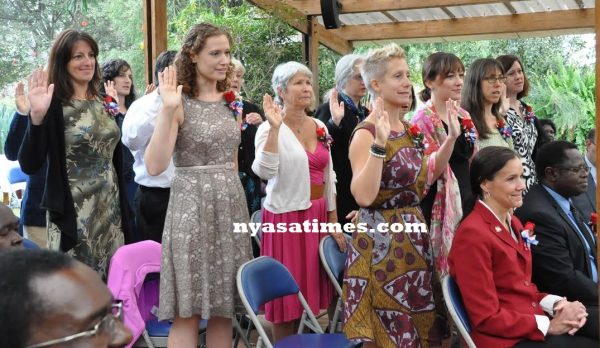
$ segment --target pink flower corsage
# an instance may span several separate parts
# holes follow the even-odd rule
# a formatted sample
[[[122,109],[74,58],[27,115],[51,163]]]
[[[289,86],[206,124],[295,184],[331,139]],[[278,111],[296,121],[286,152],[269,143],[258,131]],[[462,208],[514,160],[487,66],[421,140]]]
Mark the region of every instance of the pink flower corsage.
[[[114,117],[118,115],[120,112],[118,105],[115,99],[108,95],[104,98],[103,103],[103,105],[105,109],[109,114],[110,115]]]

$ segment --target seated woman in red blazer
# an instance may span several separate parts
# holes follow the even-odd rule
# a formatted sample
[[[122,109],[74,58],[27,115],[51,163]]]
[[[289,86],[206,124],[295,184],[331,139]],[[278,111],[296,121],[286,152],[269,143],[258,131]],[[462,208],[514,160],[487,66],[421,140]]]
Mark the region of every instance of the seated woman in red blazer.
[[[579,302],[570,302],[563,298],[539,292],[535,284],[531,283],[532,262],[530,248],[536,246],[528,243],[522,235],[523,227],[517,218],[512,216],[512,209],[522,205],[522,193],[525,187],[521,160],[513,150],[502,147],[488,147],[478,151],[471,164],[471,186],[478,199],[473,210],[463,221],[457,230],[449,256],[450,273],[455,279],[462,294],[467,312],[472,325],[471,336],[478,347],[492,348],[497,347],[598,347],[598,341],[587,337],[573,335],[586,323],[588,315],[584,306]]]

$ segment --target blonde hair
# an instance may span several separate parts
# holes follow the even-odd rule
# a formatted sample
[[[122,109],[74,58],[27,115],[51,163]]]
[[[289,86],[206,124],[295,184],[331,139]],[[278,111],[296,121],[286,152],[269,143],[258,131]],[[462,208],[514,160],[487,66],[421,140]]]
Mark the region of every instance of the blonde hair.
[[[234,72],[236,72],[240,71],[242,75],[244,75],[246,71],[246,70],[242,63],[237,59],[232,57],[231,59],[231,63],[233,66]]]
[[[385,74],[387,69],[387,65],[390,60],[394,58],[406,59],[405,51],[395,43],[392,43],[380,48],[371,50],[366,56],[361,69],[361,74],[364,82],[369,92],[371,100],[375,100],[376,94],[371,85],[371,80],[381,80]]]

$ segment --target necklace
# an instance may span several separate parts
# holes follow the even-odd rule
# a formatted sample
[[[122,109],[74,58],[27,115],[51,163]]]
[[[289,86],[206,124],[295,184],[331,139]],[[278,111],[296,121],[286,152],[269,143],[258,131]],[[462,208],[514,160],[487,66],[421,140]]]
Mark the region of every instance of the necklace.
[[[305,120],[305,118],[306,117],[302,116],[302,121],[300,121],[300,123],[297,127],[293,127],[293,126],[288,123],[290,122],[285,122],[285,119],[284,121],[288,127],[296,131],[296,133],[301,134],[301,130]]]

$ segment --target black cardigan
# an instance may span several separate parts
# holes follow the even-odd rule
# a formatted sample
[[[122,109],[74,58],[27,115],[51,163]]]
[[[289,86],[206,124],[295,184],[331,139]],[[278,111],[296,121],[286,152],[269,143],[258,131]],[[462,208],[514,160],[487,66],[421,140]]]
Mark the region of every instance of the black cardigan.
[[[33,125],[29,118],[28,126],[19,151],[18,160],[23,171],[27,174],[34,174],[47,160],[48,165],[43,196],[42,195],[41,207],[49,211],[50,221],[57,225],[61,232],[60,250],[67,251],[75,247],[78,241],[76,213],[67,175],[66,164],[63,105],[58,98],[53,97],[47,113],[41,125]],[[130,209],[127,201],[125,184],[122,173],[122,151],[120,140],[114,151],[113,158],[113,164],[117,173],[121,214],[121,224],[126,244],[131,242],[133,229]]]

